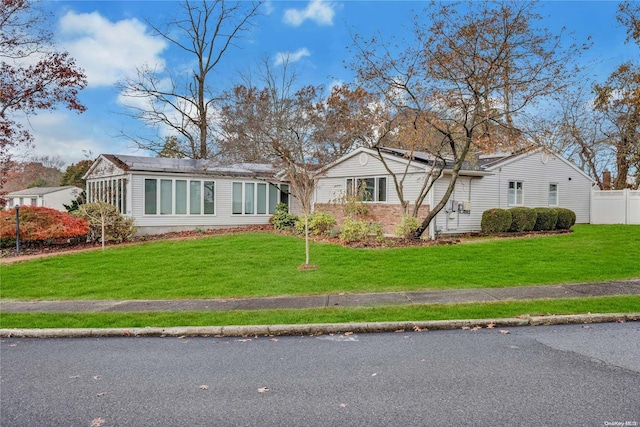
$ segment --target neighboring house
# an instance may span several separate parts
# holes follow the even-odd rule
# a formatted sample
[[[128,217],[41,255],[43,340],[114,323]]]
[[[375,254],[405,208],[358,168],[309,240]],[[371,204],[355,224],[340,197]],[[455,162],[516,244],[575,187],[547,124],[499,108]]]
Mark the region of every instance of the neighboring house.
[[[22,206],[33,206],[46,207],[66,212],[65,204],[70,205],[80,194],[82,190],[74,186],[62,186],[60,187],[35,187],[9,193],[5,196],[8,201],[6,207],[10,209],[17,205]]]
[[[481,230],[482,213],[489,208],[509,208],[517,206],[536,207],[563,207],[573,210],[576,214],[578,223],[590,223],[590,195],[594,181],[576,166],[558,155],[542,148],[516,153],[472,156],[463,166],[452,194],[445,207],[431,222],[428,236],[433,237],[439,233],[463,233]],[[327,166],[320,172],[315,197],[315,210],[332,212],[340,221],[343,208],[341,202],[346,194],[354,191],[359,187],[365,186],[370,200],[366,202],[373,220],[380,222],[386,233],[393,233],[403,214],[392,177],[379,159],[375,150],[360,148]],[[426,180],[431,178],[430,173],[434,159],[427,153],[414,152],[411,159],[409,151],[385,148],[382,154],[388,166],[400,179],[406,169],[407,175],[404,181],[404,199],[413,204]],[[450,166],[445,168],[443,173],[425,199],[418,219],[424,219],[430,207],[436,205],[444,195],[450,180],[452,171]]]
[[[196,229],[221,228],[247,225],[266,224],[275,211],[275,205],[281,202],[289,204],[288,185],[277,178],[276,171],[271,165],[245,163],[225,166],[204,160],[142,157],[138,156],[101,154],[85,175],[88,202],[104,201],[113,204],[123,214],[134,219],[139,235]]]

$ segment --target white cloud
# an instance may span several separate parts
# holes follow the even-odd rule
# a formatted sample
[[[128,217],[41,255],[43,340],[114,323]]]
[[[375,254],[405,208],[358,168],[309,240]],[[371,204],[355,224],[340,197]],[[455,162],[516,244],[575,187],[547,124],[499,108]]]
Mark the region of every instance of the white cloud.
[[[293,53],[289,52],[278,52],[275,57],[274,65],[278,66],[283,64],[286,62],[290,64],[298,61],[304,57],[307,57],[311,55],[309,50],[306,48],[302,48]]]
[[[135,72],[136,67],[146,64],[164,67],[164,62],[160,55],[167,46],[166,42],[147,33],[147,27],[136,19],[129,19],[113,22],[106,19],[96,12],[78,14],[72,11],[65,14],[60,21],[60,31],[61,45],[67,50],[76,61],[78,66],[84,69],[87,75],[89,87],[106,86],[111,85],[120,79]]]
[[[306,8],[301,10],[297,9],[288,9],[284,11],[283,21],[287,24],[295,26],[299,26],[307,19],[314,21],[319,25],[333,25],[333,18],[335,14],[334,8],[336,4],[323,1],[324,0],[311,0],[308,4]]]

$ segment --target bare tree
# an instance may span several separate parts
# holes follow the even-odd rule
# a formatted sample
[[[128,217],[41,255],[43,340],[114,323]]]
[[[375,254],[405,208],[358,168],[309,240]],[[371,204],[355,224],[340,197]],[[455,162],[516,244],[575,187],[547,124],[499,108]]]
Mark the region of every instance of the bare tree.
[[[263,152],[272,163],[283,170],[285,177],[290,185],[292,194],[298,201],[305,216],[305,263],[301,267],[310,268],[308,218],[311,213],[314,190],[318,177],[316,173],[319,168],[337,158],[344,152],[344,147],[336,141],[327,142],[323,121],[328,110],[323,96],[323,86],[308,86],[297,87],[298,74],[289,68],[287,60],[278,71],[270,65],[268,59],[264,59],[257,77],[260,88],[252,84],[236,86],[228,98],[228,103],[221,111],[221,126],[224,132],[226,142],[230,147],[237,143],[245,144]]]
[[[601,188],[605,188],[602,178],[604,170],[610,170],[615,175],[610,188],[621,189],[628,187],[628,177],[639,173],[640,165],[640,73],[637,62],[627,61],[618,66],[604,82],[591,85],[590,90],[578,89],[564,96],[561,103],[562,109],[561,121],[558,126],[559,134],[560,150],[594,178]],[[640,44],[640,5],[627,1],[620,4],[617,16],[618,21],[627,27],[627,37],[626,42],[633,41]]]
[[[452,192],[463,164],[472,150],[488,150],[512,146],[515,139],[522,138],[523,129],[518,126],[518,117],[535,107],[536,102],[552,95],[565,85],[570,73],[567,69],[581,50],[573,44],[565,49],[561,48],[561,35],[554,35],[536,25],[543,19],[535,11],[535,2],[523,1],[484,2],[458,4],[433,2],[413,20],[414,39],[400,43],[386,42],[377,36],[367,40],[360,36],[354,36],[355,59],[352,64],[360,83],[369,90],[381,94],[403,123],[414,123],[414,129],[437,143],[420,144],[421,149],[427,149],[437,163],[446,161],[446,169],[450,178],[447,190],[422,222],[414,237],[420,237],[438,212],[444,207]]]
[[[176,156],[197,159],[213,158],[218,154],[214,135],[215,127],[215,104],[221,91],[220,83],[215,80],[215,72],[228,51],[239,41],[243,34],[251,25],[251,21],[257,14],[259,2],[212,0],[191,1],[187,0],[183,4],[180,16],[167,24],[165,30],[149,23],[154,32],[170,44],[188,54],[195,65],[189,72],[170,70],[161,70],[150,64],[137,69],[137,76],[121,81],[118,86],[131,101],[128,105],[129,115],[140,120],[158,133],[154,136],[123,135],[142,148],[160,154],[165,148],[165,135],[161,135],[161,129],[168,129],[175,137],[172,149]]]

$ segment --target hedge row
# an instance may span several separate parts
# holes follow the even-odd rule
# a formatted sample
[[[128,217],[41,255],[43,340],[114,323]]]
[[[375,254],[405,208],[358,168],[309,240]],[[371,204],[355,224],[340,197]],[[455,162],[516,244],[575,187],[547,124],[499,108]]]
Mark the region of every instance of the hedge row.
[[[569,229],[575,224],[576,216],[574,212],[568,209],[562,208],[551,208],[543,207],[537,208],[517,207],[509,209],[500,209],[496,208],[485,211],[482,216],[481,227],[484,233],[490,234],[510,232],[543,231]]]

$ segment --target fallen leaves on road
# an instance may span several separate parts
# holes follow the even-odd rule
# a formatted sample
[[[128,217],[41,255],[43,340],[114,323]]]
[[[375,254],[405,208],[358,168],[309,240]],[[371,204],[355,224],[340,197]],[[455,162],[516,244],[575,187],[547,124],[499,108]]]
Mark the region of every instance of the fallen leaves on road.
[[[486,327],[488,329],[494,329],[496,325],[496,324],[492,322],[493,323],[489,323]]]
[[[102,393],[97,393],[97,397],[103,397],[108,393],[104,392],[100,392]]]
[[[75,379],[80,378],[80,375],[76,375],[68,377],[71,379]]]
[[[341,408],[345,408],[349,405],[345,403],[344,403],[340,403],[339,406]]]
[[[270,341],[274,342],[278,342],[280,340],[277,338],[271,338]]]
[[[235,340],[238,342],[249,342],[253,340],[249,338],[247,339],[241,339]]]
[[[472,328],[471,327],[471,331],[477,331],[483,328],[480,326],[476,326]]]
[[[510,331],[506,330],[500,330],[500,333],[503,334],[510,334]]]
[[[101,375],[96,375],[91,378],[94,380],[100,380],[102,378]]]
[[[201,390],[209,390],[209,386],[207,385],[200,385],[199,388]]]
[[[344,335],[346,336],[353,335],[353,332],[345,332]]]
[[[105,420],[99,417],[92,420],[90,426],[88,427],[101,427],[105,422]]]
[[[269,388],[267,387],[261,387],[260,389],[259,387],[257,391],[260,393],[265,393],[269,391]]]

